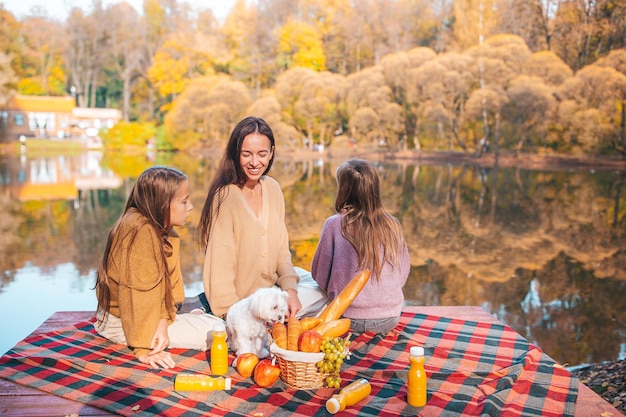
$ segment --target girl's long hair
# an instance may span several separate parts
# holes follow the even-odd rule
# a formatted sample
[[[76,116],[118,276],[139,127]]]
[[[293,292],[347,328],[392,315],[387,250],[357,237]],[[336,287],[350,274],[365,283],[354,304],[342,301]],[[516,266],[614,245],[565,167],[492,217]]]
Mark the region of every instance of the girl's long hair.
[[[130,251],[141,227],[149,224],[161,238],[160,259],[155,260],[159,266],[160,276],[159,283],[163,278],[166,282],[165,289],[165,303],[168,310],[172,316],[175,312],[170,279],[170,272],[167,266],[167,257],[172,255],[172,247],[167,237],[173,232],[170,222],[170,205],[182,182],[187,180],[187,176],[177,169],[168,167],[155,166],[145,170],[140,176],[132,188],[123,212],[110,231],[102,258],[98,268],[95,287],[98,302],[97,315],[99,320],[103,321],[109,311],[111,298],[108,270],[111,255],[116,247],[121,244],[126,238],[130,238],[128,245],[128,253],[123,256],[130,256]],[[131,210],[142,214],[141,221],[129,229],[123,227],[125,218]]]
[[[219,169],[211,184],[202,210],[200,220],[196,232],[196,242],[202,249],[206,250],[213,223],[218,216],[221,205],[226,196],[225,189],[230,184],[242,186],[246,183],[247,177],[240,163],[240,154],[244,139],[250,134],[257,133],[264,135],[270,140],[271,149],[275,149],[275,139],[271,128],[262,118],[251,116],[242,120],[236,125],[231,134]],[[266,175],[270,171],[276,153],[275,150],[263,174]]]
[[[397,219],[388,213],[383,207],[380,196],[380,187],[379,178],[373,166],[366,161],[358,159],[351,159],[341,164],[336,171],[338,188],[335,204],[336,211],[342,213],[342,234],[356,249],[359,259],[359,265],[361,269],[370,269],[378,279],[385,263],[389,263],[395,269],[399,264],[405,243],[401,226]]]

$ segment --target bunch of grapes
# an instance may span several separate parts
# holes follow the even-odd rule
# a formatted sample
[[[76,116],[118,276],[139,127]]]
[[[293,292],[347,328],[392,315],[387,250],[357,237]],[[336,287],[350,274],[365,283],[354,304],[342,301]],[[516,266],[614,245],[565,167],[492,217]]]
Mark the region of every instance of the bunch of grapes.
[[[348,347],[349,341],[349,337],[344,338],[340,337],[331,338],[329,337],[325,337],[322,341],[320,349],[324,354],[324,358],[317,363],[318,372],[330,374],[326,378],[326,385],[330,388],[339,388],[341,383],[340,370],[345,359],[349,359],[349,352]]]

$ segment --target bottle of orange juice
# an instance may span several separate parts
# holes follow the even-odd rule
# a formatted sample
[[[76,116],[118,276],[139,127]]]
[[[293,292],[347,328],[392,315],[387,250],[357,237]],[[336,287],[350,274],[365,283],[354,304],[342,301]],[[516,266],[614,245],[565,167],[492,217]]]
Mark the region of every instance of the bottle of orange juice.
[[[351,383],[342,389],[339,393],[332,396],[326,403],[326,408],[329,413],[334,414],[345,409],[348,406],[352,406],[368,396],[371,392],[371,385],[366,379],[362,378]]]
[[[227,377],[213,377],[201,374],[197,374],[181,373],[176,376],[174,384],[174,389],[177,391],[201,391],[224,390],[230,390],[232,383],[231,378]]]
[[[214,375],[225,375],[228,371],[228,346],[226,342],[226,334],[225,325],[222,323],[217,323],[213,329],[213,339],[210,351],[210,361],[211,373]]]
[[[409,405],[416,407],[423,407],[427,401],[427,376],[424,369],[425,359],[423,347],[419,346],[410,347],[410,365],[408,377],[407,401]]]

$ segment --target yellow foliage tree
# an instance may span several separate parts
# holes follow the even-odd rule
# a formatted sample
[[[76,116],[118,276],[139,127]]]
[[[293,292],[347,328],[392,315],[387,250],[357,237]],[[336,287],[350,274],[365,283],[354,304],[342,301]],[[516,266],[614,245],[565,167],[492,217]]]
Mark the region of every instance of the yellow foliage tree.
[[[178,59],[174,57],[165,51],[158,51],[155,56],[152,67],[149,69],[148,74],[149,79],[163,98],[174,98],[184,90],[185,86],[189,83],[189,79],[186,75],[189,69],[189,61],[187,55],[183,55]],[[168,111],[171,105],[169,101],[161,107],[161,111]]]
[[[303,22],[294,20],[287,23],[281,28],[279,38],[279,57],[280,63],[283,68],[290,68],[296,66],[313,69],[317,71],[321,71],[325,70],[325,56],[320,33],[314,26]]]

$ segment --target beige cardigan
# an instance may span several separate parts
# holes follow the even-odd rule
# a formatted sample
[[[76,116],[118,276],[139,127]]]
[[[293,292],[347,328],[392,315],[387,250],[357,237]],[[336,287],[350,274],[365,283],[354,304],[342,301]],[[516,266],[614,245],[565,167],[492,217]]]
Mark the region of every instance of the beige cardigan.
[[[109,313],[121,319],[125,337],[129,346],[133,348],[136,358],[150,352],[150,345],[160,319],[166,318],[171,325],[175,317],[175,311],[168,313],[165,302],[165,283],[160,252],[160,239],[153,227],[146,223],[140,227],[129,254],[128,247],[132,238],[128,232],[140,222],[143,216],[134,210],[130,210],[124,217],[119,232],[123,237],[121,243],[111,249],[107,270],[111,294]],[[184,286],[181,272],[179,255],[180,239],[173,229],[168,239],[172,246],[172,255],[166,259],[171,273],[170,277],[174,304],[182,303],[184,299]]]
[[[204,288],[213,314],[223,316],[234,303],[250,295],[257,289],[263,287],[270,287],[276,284],[284,290],[291,289],[297,290],[299,278],[292,264],[287,230],[285,223],[285,206],[284,197],[279,184],[273,178],[265,176],[260,180],[263,196],[263,205],[261,217],[257,218],[248,205],[239,186],[229,185],[223,191],[223,201],[207,245],[203,272]]]

